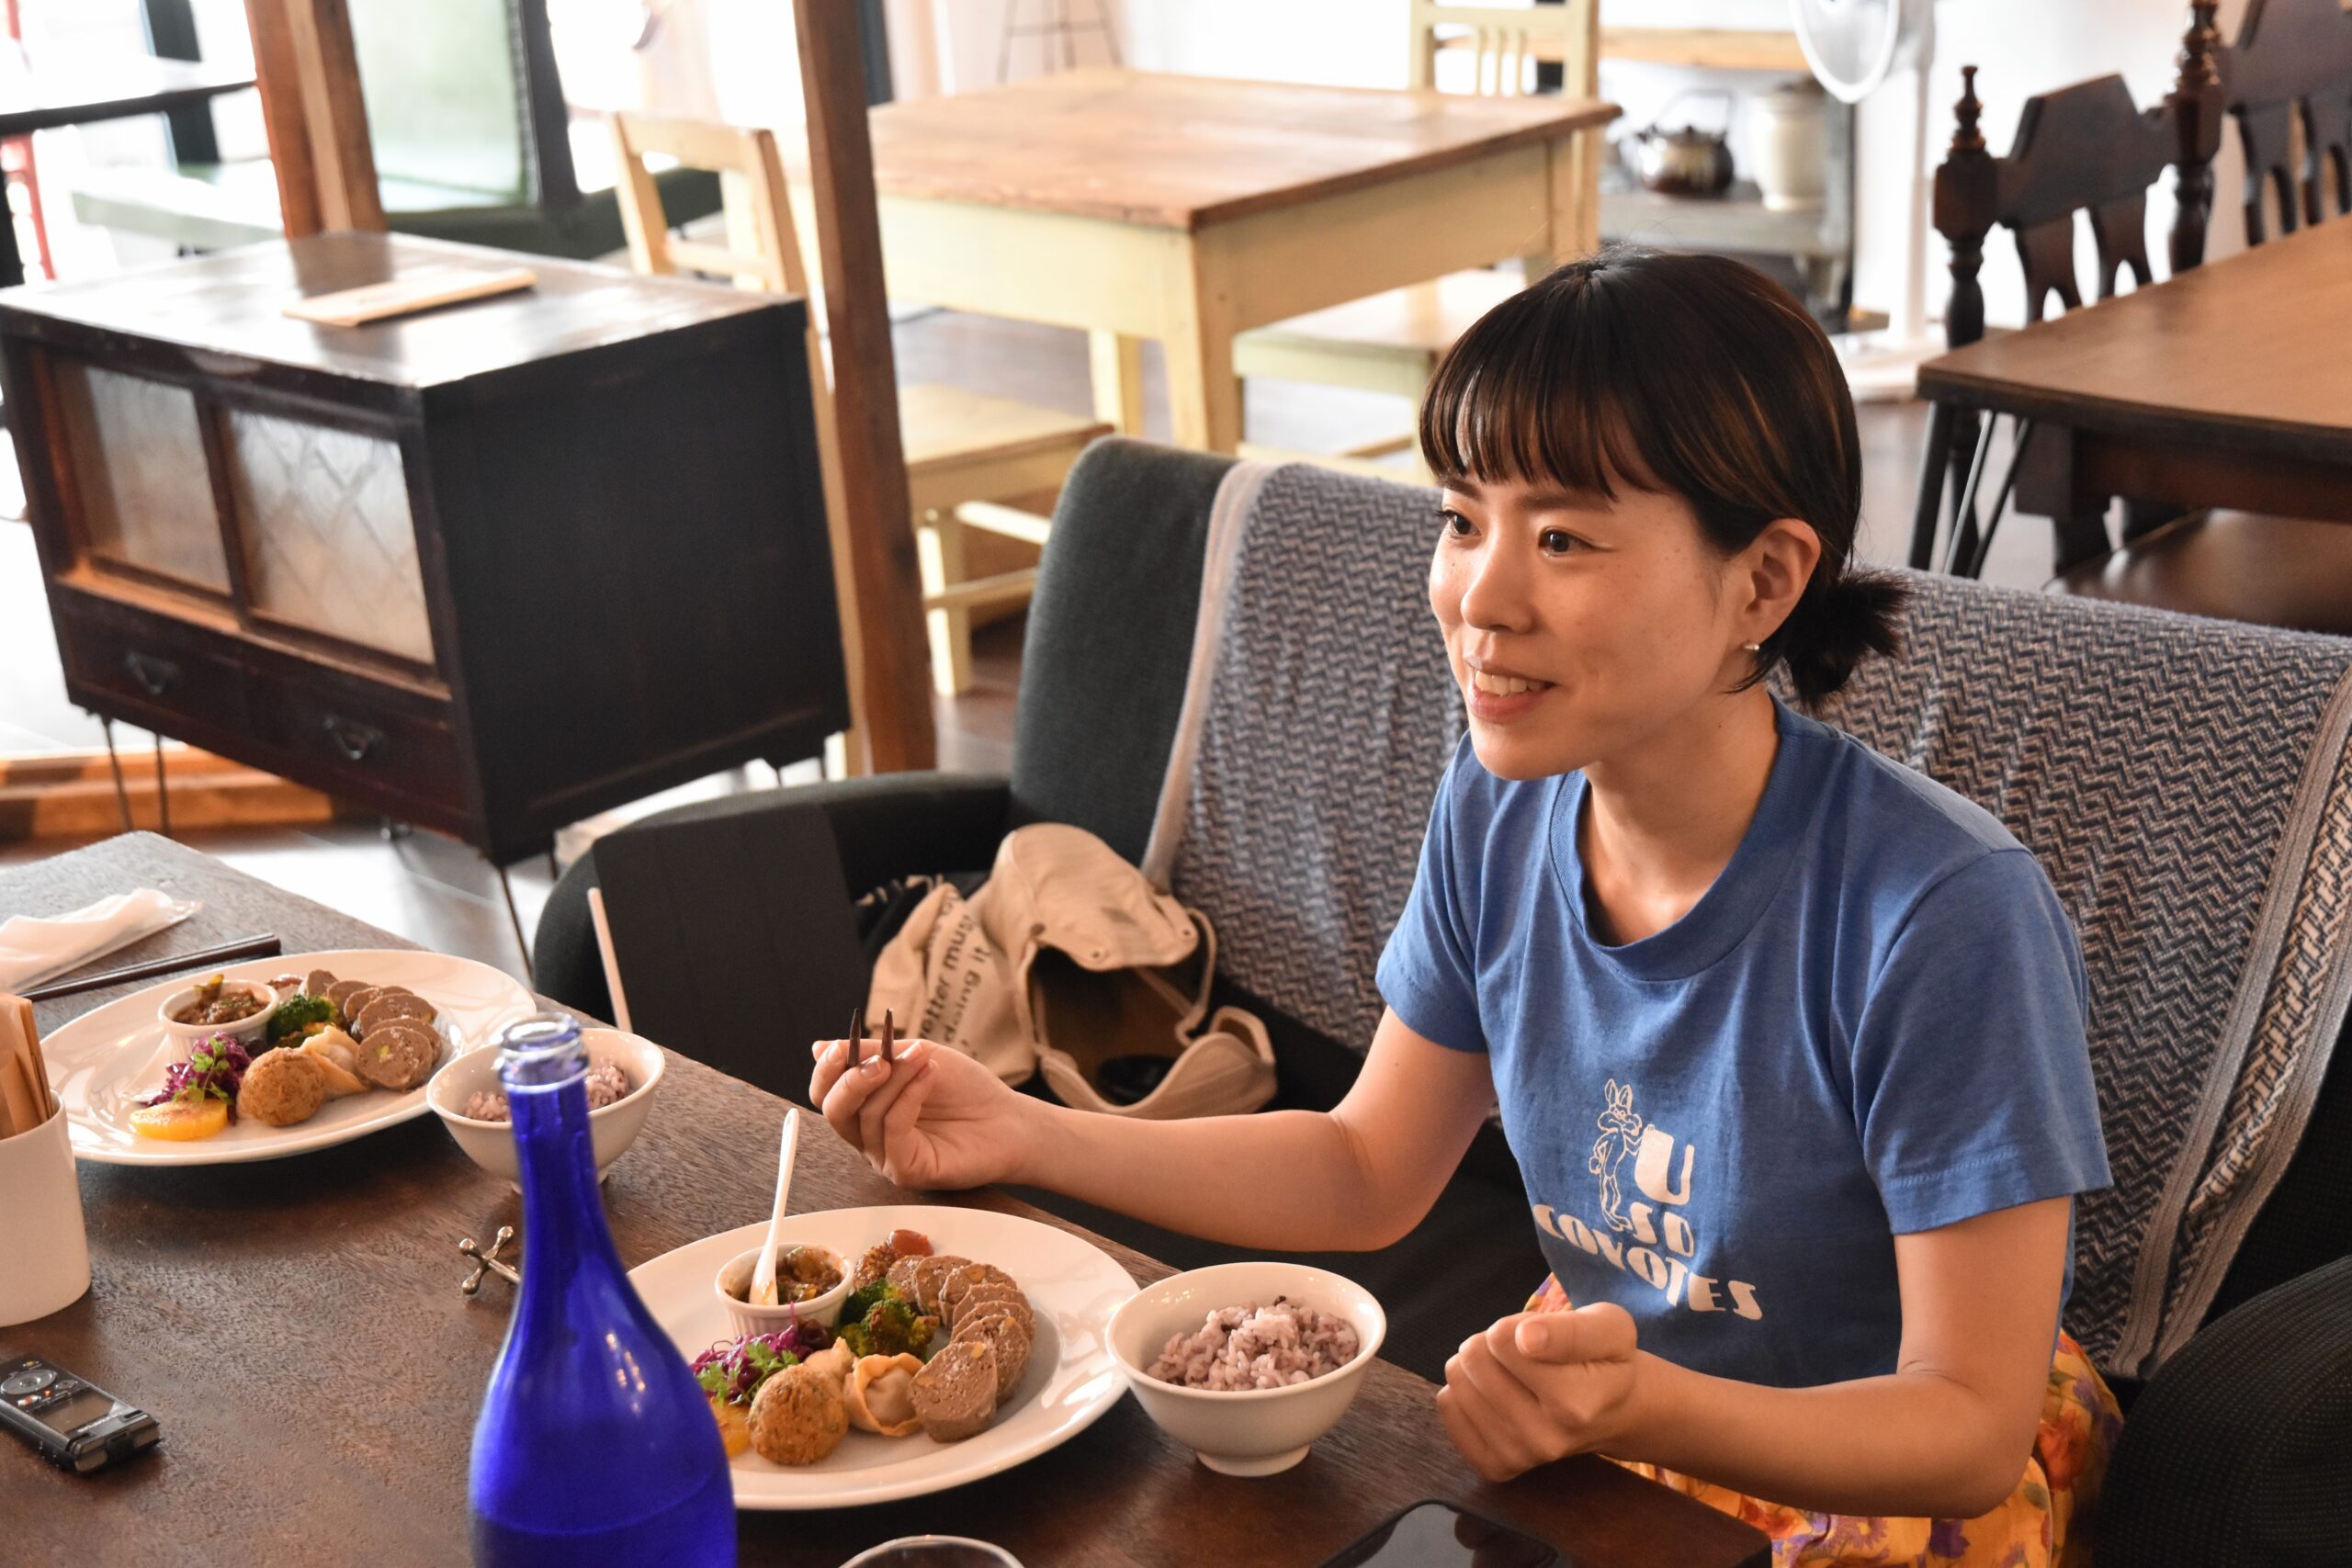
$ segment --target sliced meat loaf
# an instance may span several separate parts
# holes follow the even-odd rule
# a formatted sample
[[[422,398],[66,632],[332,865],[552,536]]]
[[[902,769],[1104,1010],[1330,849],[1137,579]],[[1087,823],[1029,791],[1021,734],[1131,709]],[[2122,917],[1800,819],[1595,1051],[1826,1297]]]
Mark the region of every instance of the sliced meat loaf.
[[[1031,1303],[1014,1287],[993,1284],[983,1284],[966,1292],[957,1302],[952,1318],[944,1319],[951,1329],[983,1312],[993,1309],[1009,1311],[1021,1319],[1025,1326],[1035,1332],[1035,1316]]]
[[[403,1093],[428,1079],[437,1063],[442,1042],[438,1033],[427,1025],[403,1017],[379,1021],[360,1043],[357,1052],[359,1075],[380,1087]]]
[[[940,1442],[956,1441],[975,1435],[988,1427],[996,1409],[998,1379],[994,1348],[987,1339],[976,1338],[951,1344],[935,1355],[913,1379],[912,1397],[917,1417],[929,1436]]]
[[[1031,1328],[1009,1311],[994,1310],[969,1314],[957,1325],[944,1354],[952,1354],[957,1345],[977,1342],[989,1344],[992,1351],[996,1379],[995,1399],[1001,1404],[1009,1399],[1026,1368],[1033,1342]]]
[[[351,1032],[356,1039],[367,1041],[369,1032],[379,1024],[395,1020],[410,1020],[428,1025],[437,1017],[437,1010],[429,1002],[413,993],[384,987],[366,1001],[361,1010],[353,1021]]]

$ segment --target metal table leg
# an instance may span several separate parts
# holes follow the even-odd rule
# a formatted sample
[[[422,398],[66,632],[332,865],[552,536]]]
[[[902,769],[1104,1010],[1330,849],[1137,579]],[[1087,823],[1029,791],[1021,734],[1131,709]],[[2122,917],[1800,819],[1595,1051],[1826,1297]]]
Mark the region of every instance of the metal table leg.
[[[116,746],[111,719],[101,717],[101,724],[108,755],[122,830],[129,833],[134,828],[123,770]]]
[[[166,839],[172,836],[163,739],[159,733],[154,738],[153,756],[158,801],[160,831]]]
[[[535,978],[529,944],[526,941],[506,868],[493,863],[493,870],[498,879],[510,921],[525,967],[526,977]]]
[[[1930,405],[1930,419],[1922,457],[1908,564],[1914,570],[1929,570],[1933,560],[1935,542],[1939,526],[1948,473],[1948,450],[1954,416],[1952,406],[1936,401]]]

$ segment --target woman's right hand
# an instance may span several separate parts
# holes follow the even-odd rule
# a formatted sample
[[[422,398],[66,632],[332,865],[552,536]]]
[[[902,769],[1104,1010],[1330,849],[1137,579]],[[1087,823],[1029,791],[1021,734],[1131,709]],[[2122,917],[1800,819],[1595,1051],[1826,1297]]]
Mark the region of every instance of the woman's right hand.
[[[848,1041],[817,1041],[809,1097],[836,1133],[865,1155],[876,1170],[899,1186],[920,1190],[956,1190],[1006,1180],[1028,1150],[1036,1103],[1016,1093],[980,1063],[955,1048],[916,1039],[903,1043],[888,1064],[868,1045],[860,1065],[852,1067]]]

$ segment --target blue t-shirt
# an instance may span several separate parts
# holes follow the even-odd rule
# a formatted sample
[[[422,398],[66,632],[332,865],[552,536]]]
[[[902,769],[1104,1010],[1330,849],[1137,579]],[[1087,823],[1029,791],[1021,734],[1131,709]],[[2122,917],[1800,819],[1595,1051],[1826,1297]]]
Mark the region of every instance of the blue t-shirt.
[[[1589,934],[1577,829],[1587,787],[1581,773],[1518,783],[1490,775],[1463,741],[1439,790],[1413,894],[1378,967],[1380,992],[1406,1025],[1441,1046],[1488,1053],[1505,1134],[1521,1168],[1546,1258],[1574,1302],[1617,1301],[1636,1317],[1643,1347],[1687,1368],[1758,1383],[1805,1387],[1893,1371],[1902,1321],[1893,1237],[2109,1181],[2086,1041],[2086,986],[2072,926],[2035,859],[1987,811],[1827,727],[1779,706],[1779,750],[1755,818],[1732,858],[1697,905],[1670,927],[1636,942],[1609,946]]]

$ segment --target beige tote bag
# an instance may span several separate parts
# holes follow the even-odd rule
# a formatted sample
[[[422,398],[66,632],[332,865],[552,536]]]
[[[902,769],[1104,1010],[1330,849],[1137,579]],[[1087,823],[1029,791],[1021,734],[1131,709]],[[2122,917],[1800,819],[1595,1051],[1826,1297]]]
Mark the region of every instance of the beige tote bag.
[[[1151,886],[1097,837],[1074,826],[1035,823],[1005,838],[988,882],[967,900],[944,883],[924,898],[877,959],[867,1010],[869,1021],[893,1010],[903,1032],[963,1050],[1012,1085],[1042,1070],[1048,1087],[1065,1104],[1115,1114],[1161,1119],[1250,1111],[1265,1104],[1276,1088],[1272,1055],[1262,1021],[1238,1008],[1207,1012],[1216,942],[1206,919]],[[1171,1063],[1155,1089],[1133,1104],[1114,1104],[1098,1087],[1103,1064],[1124,1057],[1154,1055]]]

